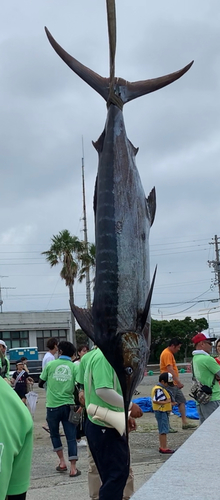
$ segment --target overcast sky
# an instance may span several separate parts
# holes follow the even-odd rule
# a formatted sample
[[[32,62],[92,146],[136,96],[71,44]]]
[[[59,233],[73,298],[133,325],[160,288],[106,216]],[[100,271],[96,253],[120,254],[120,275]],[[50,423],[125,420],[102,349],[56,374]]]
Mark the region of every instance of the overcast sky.
[[[0,271],[4,311],[68,309],[68,291],[59,276],[60,267],[51,269],[40,252],[49,249],[51,236],[66,228],[74,235],[83,239],[81,164],[83,135],[84,145],[88,230],[89,241],[94,242],[93,195],[98,159],[91,142],[99,137],[104,127],[106,116],[106,105],[104,100],[73,73],[56,54],[47,40],[44,30],[45,24],[61,46],[84,64],[103,76],[109,77],[109,56],[105,0],[59,0],[9,0],[1,4],[0,31],[0,150],[1,154],[0,201],[1,214],[0,231]],[[220,236],[220,178],[219,169],[220,147],[219,135],[220,131],[220,9],[219,0],[187,0],[183,2],[158,0],[151,2],[147,0],[116,0],[117,28],[116,75],[131,81],[158,77],[177,70],[194,60],[192,68],[178,81],[166,88],[127,104],[123,109],[128,138],[139,149],[136,159],[146,196],[155,184],[157,196],[157,212],[150,236],[151,276],[157,262],[158,270],[153,298],[152,316],[157,319],[209,316],[211,328],[220,335],[220,306],[209,301],[218,298],[218,287],[211,288],[214,276],[206,261],[215,259],[214,234]],[[85,285],[75,284],[75,298],[78,305],[85,307]]]

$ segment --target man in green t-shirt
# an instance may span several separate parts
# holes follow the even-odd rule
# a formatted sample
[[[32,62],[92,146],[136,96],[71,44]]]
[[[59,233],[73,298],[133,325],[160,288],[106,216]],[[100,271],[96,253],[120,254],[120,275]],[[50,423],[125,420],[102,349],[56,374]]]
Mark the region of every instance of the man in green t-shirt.
[[[54,450],[57,454],[59,458],[59,465],[55,468],[59,472],[66,472],[67,468],[63,452],[63,448],[59,431],[60,422],[62,423],[67,442],[68,450],[68,458],[70,462],[70,477],[80,476],[81,472],[76,467],[77,455],[76,432],[76,426],[69,421],[70,405],[74,405],[74,398],[73,394],[75,386],[77,367],[72,362],[72,358],[76,351],[72,343],[65,341],[61,341],[58,346],[58,352],[59,358],[46,364],[46,365],[40,377],[39,386],[43,388],[45,382],[47,382],[46,400],[47,414],[47,420],[50,431],[50,435]]]
[[[8,500],[25,500],[27,491],[29,487],[33,441],[33,422],[29,411],[15,392],[6,382],[1,376],[0,379],[0,392],[1,396],[0,411],[0,500],[4,500],[8,494]]]
[[[9,382],[10,378],[10,373],[9,375],[10,369],[10,365],[9,361],[6,356],[6,354],[7,346],[3,340],[0,340],[0,375],[2,378],[6,378]]]
[[[219,383],[220,377],[220,371],[219,366],[215,359],[210,355],[212,348],[212,343],[217,339],[213,337],[211,338],[204,333],[198,333],[193,337],[192,341],[195,345],[195,349],[192,354],[193,354],[193,359],[192,364],[194,377],[202,384],[212,388],[212,393],[211,398],[209,402],[205,404],[201,403],[198,405],[198,409],[200,417],[200,423],[203,423],[220,405],[220,387]]]
[[[105,421],[99,420],[90,414],[89,407],[91,404],[104,409],[112,410],[115,414],[124,412],[124,405],[120,383],[113,369],[99,349],[96,349],[90,353],[86,354],[80,364],[77,376],[77,380],[80,386],[84,386],[85,405],[88,413],[88,418],[86,424],[86,434],[89,446],[100,476],[102,484],[99,491],[99,500],[121,500],[123,496],[123,492],[129,473],[129,468],[130,460],[128,443],[125,434],[121,435],[115,428]],[[134,419],[130,416],[128,424],[129,430],[135,430],[136,426]],[[138,406],[134,405],[136,411],[134,416],[141,416],[142,412]]]

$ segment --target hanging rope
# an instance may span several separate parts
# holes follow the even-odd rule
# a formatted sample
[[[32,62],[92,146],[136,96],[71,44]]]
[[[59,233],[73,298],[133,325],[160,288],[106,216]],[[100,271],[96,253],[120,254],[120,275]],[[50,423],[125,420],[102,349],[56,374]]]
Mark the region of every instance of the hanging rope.
[[[109,93],[109,97],[107,103],[108,108],[110,104],[114,104],[121,109],[123,108],[123,102],[120,97],[116,95],[114,90],[115,82],[115,64],[116,42],[116,19],[115,0],[106,0],[107,12],[108,27],[109,41],[110,65],[110,78]]]

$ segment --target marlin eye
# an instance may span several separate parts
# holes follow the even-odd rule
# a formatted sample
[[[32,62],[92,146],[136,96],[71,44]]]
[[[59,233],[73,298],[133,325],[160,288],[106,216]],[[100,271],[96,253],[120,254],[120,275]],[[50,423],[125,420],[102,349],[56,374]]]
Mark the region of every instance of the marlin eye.
[[[127,374],[127,375],[131,375],[133,373],[133,369],[130,367],[126,367],[125,370]]]

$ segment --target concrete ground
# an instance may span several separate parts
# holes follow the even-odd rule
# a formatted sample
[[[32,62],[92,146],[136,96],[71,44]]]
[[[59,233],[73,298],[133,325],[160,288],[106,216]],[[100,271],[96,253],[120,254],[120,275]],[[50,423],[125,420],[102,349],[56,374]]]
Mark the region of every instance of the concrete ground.
[[[27,496],[27,500],[43,500],[47,499],[60,500],[68,496],[72,488],[75,495],[81,498],[79,500],[87,500],[89,497],[87,481],[88,462],[87,461],[87,451],[86,447],[79,447],[78,454],[79,455],[78,466],[82,473],[82,475],[76,478],[70,478],[68,472],[60,474],[56,472],[56,468],[58,461],[56,454],[53,453],[49,435],[41,428],[45,423],[45,390],[39,389],[35,383],[34,390],[38,393],[39,397],[34,416],[34,449],[31,479],[31,485]],[[130,434],[130,439],[131,459],[135,482],[135,491],[145,483],[160,467],[170,456],[160,456],[158,450],[158,432],[155,418],[153,413],[145,413],[141,419],[137,420],[137,431]],[[176,416],[170,416],[170,422],[172,427],[179,431],[174,434],[169,434],[168,439],[168,446],[174,449],[178,449],[195,430],[182,430],[181,419]],[[158,380],[158,375],[146,376],[138,388],[140,395],[135,397],[149,397],[153,386]],[[192,375],[187,373],[179,375],[184,386],[183,391],[187,400],[189,395],[191,385]],[[64,452],[67,457],[65,438],[62,438],[64,446]],[[194,420],[192,422],[198,425],[198,421]]]

